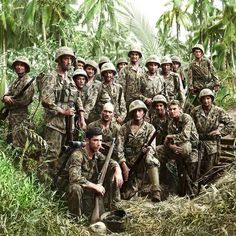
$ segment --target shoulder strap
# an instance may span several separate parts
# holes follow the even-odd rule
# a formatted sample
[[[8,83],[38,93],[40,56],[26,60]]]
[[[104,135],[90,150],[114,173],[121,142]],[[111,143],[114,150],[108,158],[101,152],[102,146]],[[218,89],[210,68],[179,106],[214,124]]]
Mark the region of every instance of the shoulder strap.
[[[36,76],[33,76],[33,77],[23,88],[18,94],[13,97],[16,98],[17,98],[23,95],[23,94],[30,86],[36,78]]]

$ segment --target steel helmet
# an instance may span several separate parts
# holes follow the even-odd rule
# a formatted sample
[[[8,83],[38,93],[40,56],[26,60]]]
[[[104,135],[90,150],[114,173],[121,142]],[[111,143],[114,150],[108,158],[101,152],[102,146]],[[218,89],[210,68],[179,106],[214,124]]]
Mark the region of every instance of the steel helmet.
[[[118,59],[116,65],[117,63],[117,66],[122,63],[125,63],[127,66],[128,62],[126,58],[120,58]]]
[[[26,66],[26,73],[30,72],[30,63],[28,59],[29,58],[27,58],[23,56],[20,56],[18,57],[14,60],[12,64],[12,68],[14,68],[16,63],[19,62],[24,63]]]
[[[160,58],[159,60],[158,56],[154,55],[151,55],[147,58],[145,66],[147,67],[148,63],[154,63],[158,64],[158,67],[160,67]]]
[[[110,62],[110,59],[108,57],[104,56],[102,56],[99,61],[98,64],[98,66],[101,70],[102,65],[105,63]]]
[[[72,57],[73,59],[74,60],[75,60],[75,56],[73,51],[72,48],[65,46],[58,48],[56,52],[55,61],[58,62],[58,60],[61,56],[66,55],[68,55]]]
[[[87,60],[85,65],[84,69],[86,69],[86,67],[90,66],[94,68],[95,72],[95,74],[96,74],[98,70],[98,66],[96,62],[92,60]]]
[[[170,57],[168,56],[164,56],[161,61],[161,65],[166,64],[171,64],[172,66],[172,61]]]
[[[99,221],[100,222],[97,222],[89,226],[89,229],[94,233],[96,233],[96,235],[106,235],[107,229],[106,225],[104,223]]]
[[[172,62],[176,62],[179,63],[180,67],[181,65],[181,61],[179,57],[177,56],[172,56],[171,58]]]
[[[132,52],[137,52],[138,53],[140,58],[142,58],[142,54],[141,49],[137,46],[131,46],[130,50],[129,50],[128,54],[129,58]]]
[[[197,44],[192,48],[192,52],[194,52],[195,49],[200,49],[204,55],[204,48],[202,44]]]
[[[148,110],[146,105],[140,100],[136,100],[132,102],[131,102],[129,106],[129,113],[130,113],[135,110],[138,109],[144,109],[146,113],[147,109]]]
[[[88,77],[86,71],[82,69],[78,69],[74,71],[73,76],[73,80],[75,76],[80,76],[78,75],[83,76],[87,79],[85,80],[88,80]]]
[[[116,74],[116,70],[114,65],[110,62],[106,62],[108,63],[104,63],[101,68],[101,74],[103,74],[103,72],[108,71],[112,71],[114,75]]]
[[[207,88],[203,89],[202,89],[199,94],[199,99],[201,100],[202,97],[207,96],[211,96],[212,97],[212,101],[213,101],[215,97],[213,91]]]
[[[154,96],[154,97],[152,101],[154,103],[152,104],[160,102],[164,104],[166,106],[168,102],[167,101],[166,97],[162,95],[158,95]]]
[[[86,62],[85,59],[81,57],[78,57],[76,58],[77,62],[82,62],[85,66]]]

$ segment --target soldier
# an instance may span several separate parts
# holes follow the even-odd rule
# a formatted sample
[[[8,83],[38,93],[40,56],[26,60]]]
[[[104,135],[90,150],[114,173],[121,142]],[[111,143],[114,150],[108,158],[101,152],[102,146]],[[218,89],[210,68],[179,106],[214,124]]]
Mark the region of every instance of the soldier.
[[[196,125],[197,130],[199,134],[200,141],[201,147],[200,152],[201,150],[201,169],[200,173],[203,174],[210,170],[214,165],[218,163],[219,152],[220,138],[229,134],[233,131],[235,125],[231,117],[223,109],[213,105],[214,97],[213,92],[209,89],[204,89],[200,92],[199,97],[201,104],[192,110],[191,115]]]
[[[18,77],[9,88],[9,91],[3,96],[2,100],[6,108],[9,112],[8,116],[9,124],[9,132],[8,137],[10,142],[12,141],[14,147],[19,147],[23,149],[24,148],[27,137],[21,133],[21,127],[22,123],[25,127],[29,127],[30,121],[30,115],[28,107],[33,100],[34,91],[34,87],[30,77],[27,75],[30,71],[30,64],[28,58],[21,56],[23,57],[17,57],[12,64],[12,67],[16,73]],[[27,89],[23,90],[28,83],[29,87]]]
[[[127,65],[128,65],[128,63],[127,59],[122,57],[123,58],[120,58],[118,59],[116,64],[118,73],[119,74],[122,69]]]
[[[103,164],[105,160],[105,156],[102,155],[99,151],[101,147],[102,143],[102,132],[100,128],[91,128],[86,131],[86,146],[73,152],[69,160],[68,167],[69,165],[69,182],[68,203],[69,209],[72,214],[80,217],[83,213],[87,216],[91,215],[92,211],[94,207],[94,197],[96,193],[104,197],[106,190],[104,186],[96,183]],[[113,173],[113,180],[116,184],[116,186],[120,188],[123,182],[120,168],[117,162],[116,162],[111,159],[110,164],[110,168]]]
[[[219,87],[219,82],[217,77],[216,77],[214,68],[210,60],[206,58],[204,58],[204,49],[202,45],[201,44],[197,44],[192,48],[192,52],[194,55],[194,59],[190,64],[188,68],[188,85],[190,92],[194,94],[199,95],[199,92],[204,88],[208,88],[212,90],[218,91]]]
[[[62,47],[57,50],[56,55],[55,61],[57,62],[57,66],[56,70],[46,75],[45,76],[44,82],[42,85],[42,103],[45,112],[44,117],[44,137],[48,144],[49,148],[46,158],[46,162],[49,164],[48,169],[50,175],[53,176],[58,167],[58,160],[62,145],[64,144],[66,135],[66,118],[73,116],[75,112],[75,108],[77,108],[77,113],[79,116],[79,122],[80,128],[85,128],[84,113],[82,102],[79,96],[78,91],[74,82],[73,79],[68,76],[68,72],[75,57],[72,49],[68,47]]]
[[[76,60],[77,65],[76,63],[76,69],[84,69],[84,68],[86,64],[86,63],[85,59],[81,57],[77,57]]]
[[[180,190],[179,194],[182,196],[186,194],[189,190],[192,195],[191,188],[189,189],[187,188],[190,184],[188,180],[189,178],[194,182],[196,177],[196,172],[198,157],[197,152],[198,138],[198,134],[195,125],[191,116],[185,113],[182,113],[181,109],[180,102],[176,100],[172,100],[169,104],[169,111],[170,121],[169,119],[167,134],[164,141],[164,145],[157,146],[157,154],[162,166],[171,160],[175,159],[177,166],[180,186]]]
[[[161,76],[164,80],[166,84],[167,95],[169,100],[170,101],[174,99],[178,100],[180,101],[181,105],[183,105],[184,99],[183,92],[182,94],[183,87],[182,82],[178,74],[175,73],[171,71],[172,63],[171,58],[168,56],[166,56],[162,58],[161,63],[161,73],[160,71]]]
[[[172,63],[172,71],[178,74],[179,74],[180,77],[183,85],[183,88],[187,87],[186,86],[185,82],[185,78],[183,69],[181,65],[181,61],[179,57],[177,56],[173,56],[171,57]]]
[[[104,64],[110,62],[111,62],[109,58],[105,56],[102,56],[99,61],[98,63],[98,67],[101,72],[101,69],[103,65]],[[100,73],[96,75],[96,80],[103,82],[102,81],[102,77]]]
[[[125,67],[124,67],[120,73],[120,83],[124,89],[124,95],[126,103],[126,107],[128,111],[129,104],[134,100],[137,99],[138,90],[139,88],[138,77],[142,74],[144,70],[140,67],[139,62],[142,57],[142,53],[139,47],[131,47],[130,51],[129,51],[128,55],[130,59],[130,64],[129,64]]]
[[[149,114],[150,118],[150,123],[154,125],[154,126],[158,132],[158,134],[156,138],[156,145],[160,145],[164,144],[164,140],[167,134],[168,122],[169,119],[167,111],[167,99],[162,95],[156,95],[153,99],[152,104],[152,108]]]
[[[151,107],[153,98],[156,95],[161,94],[165,96],[167,96],[166,91],[166,87],[164,79],[157,73],[158,68],[160,67],[160,63],[159,58],[155,55],[150,55],[146,62],[146,66],[148,69],[148,71],[143,73],[140,77],[139,88],[140,96],[139,94],[139,99],[143,101],[149,109]]]
[[[93,109],[93,114],[95,114],[94,118],[96,118],[95,120],[99,118],[98,116],[101,112],[103,105],[107,102],[111,102],[114,106],[114,112],[115,118],[118,124],[121,124],[125,118],[127,113],[126,108],[123,92],[122,86],[114,82],[114,76],[116,72],[114,65],[111,63],[106,63],[102,66],[101,70],[101,74],[103,78],[103,82],[99,87],[98,89],[94,89],[85,106],[85,109],[88,115]]]
[[[118,159],[122,169],[124,180],[127,181],[129,176],[129,170],[134,164],[140,152],[146,150],[141,150],[145,143],[149,142],[148,141],[155,131],[155,129],[153,125],[143,120],[148,109],[143,102],[139,100],[135,100],[130,104],[129,108],[129,112],[131,120],[122,125],[118,138]],[[159,161],[154,157],[155,149],[155,139],[154,139],[142,162],[140,166],[138,166],[138,170],[135,174],[136,176],[128,183],[128,187],[122,195],[124,199],[129,199],[135,193],[139,190],[141,186],[142,180],[147,172],[149,178],[151,183],[151,191],[150,195],[153,202],[158,202],[162,199],[160,197],[159,174],[158,168],[159,166]]]

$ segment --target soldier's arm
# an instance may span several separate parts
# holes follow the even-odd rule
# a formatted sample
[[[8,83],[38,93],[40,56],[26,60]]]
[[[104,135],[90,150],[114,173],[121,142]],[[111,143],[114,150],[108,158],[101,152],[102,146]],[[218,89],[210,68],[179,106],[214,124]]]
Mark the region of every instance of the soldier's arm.
[[[118,156],[118,160],[117,160],[120,165],[122,162],[126,162],[124,151],[125,145],[125,126],[123,125],[120,129],[117,136],[117,146]]]
[[[127,114],[126,103],[124,97],[123,89],[121,88],[120,87],[121,91],[121,94],[119,108],[120,114],[119,114],[122,119],[123,120],[124,120]]]
[[[220,123],[225,125],[223,127],[220,131],[222,137],[227,135],[231,133],[235,128],[235,123],[232,118],[231,118],[227,112],[222,109],[221,108],[220,117]]]
[[[214,86],[216,86],[220,85],[220,82],[216,74],[216,71],[214,67],[212,62],[209,60],[208,63],[209,70],[211,74],[211,77],[214,83]]]
[[[192,90],[193,88],[193,83],[192,72],[191,63],[188,68],[187,76],[188,80],[188,89]]]

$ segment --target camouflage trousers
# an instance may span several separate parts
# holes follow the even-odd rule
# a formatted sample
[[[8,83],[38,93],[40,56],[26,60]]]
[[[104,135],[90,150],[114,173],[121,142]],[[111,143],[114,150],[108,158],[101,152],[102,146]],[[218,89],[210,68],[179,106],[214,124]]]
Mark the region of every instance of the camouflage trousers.
[[[208,154],[204,155],[201,161],[200,170],[200,175],[204,175],[207,172],[215,166],[213,165],[217,165],[219,160],[218,159],[218,154],[216,153],[212,154]]]

